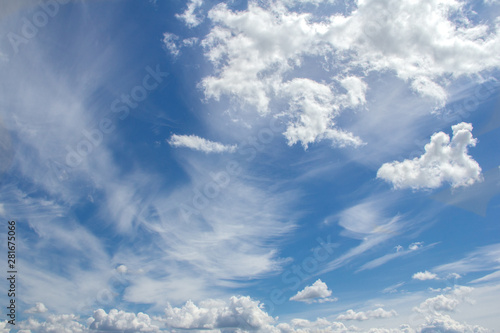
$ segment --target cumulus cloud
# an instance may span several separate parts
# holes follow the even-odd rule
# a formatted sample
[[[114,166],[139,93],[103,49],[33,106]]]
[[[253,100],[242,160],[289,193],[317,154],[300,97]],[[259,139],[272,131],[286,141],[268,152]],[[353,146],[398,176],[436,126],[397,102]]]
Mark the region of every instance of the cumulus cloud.
[[[207,153],[218,153],[229,152],[231,153],[235,151],[237,146],[235,145],[224,145],[220,143],[207,140],[199,137],[195,135],[178,135],[174,134],[167,142],[174,147],[185,147],[200,151]]]
[[[304,54],[317,55],[322,54],[326,46],[318,37],[324,27],[320,24],[309,23],[309,15],[290,12],[272,5],[267,9],[258,6],[251,2],[247,11],[233,12],[222,4],[209,11],[209,17],[216,25],[202,42],[207,51],[206,55],[218,69],[218,75],[205,77],[201,84],[207,97],[217,99],[224,95],[228,96],[244,105],[248,105],[256,109],[260,114],[277,113],[269,107],[272,101],[284,101],[289,108],[280,115],[290,121],[284,134],[290,145],[300,143],[306,148],[311,143],[323,140],[330,140],[335,146],[358,146],[362,144],[362,140],[351,133],[336,127],[335,118],[340,114],[341,108],[356,107],[364,103],[367,87],[361,78],[354,75],[334,78],[334,84],[323,83],[306,77],[293,76],[288,80],[284,80],[283,75],[290,72],[299,65]]]
[[[172,33],[164,33],[163,36],[163,42],[166,48],[170,53],[172,55],[175,57],[179,55],[180,53],[179,47],[177,42],[179,38],[178,36]]]
[[[377,308],[377,309],[364,312],[363,311],[357,312],[351,309],[347,310],[344,314],[337,316],[336,320],[354,320],[363,321],[374,318],[374,319],[387,318],[393,317],[398,315],[396,311],[394,310],[387,311],[382,308]]]
[[[290,113],[292,120],[284,134],[290,146],[300,141],[306,149],[309,144],[323,139],[327,139],[331,140],[333,144],[340,147],[351,146],[359,146],[363,144],[362,140],[350,133],[341,130],[335,127],[334,119],[339,110],[335,103],[335,98],[333,93],[329,87],[309,79],[292,79],[282,85],[282,94],[288,98],[290,105]],[[366,89],[366,85],[358,78],[352,77],[342,80],[346,88],[352,88],[348,93],[347,104],[356,105],[364,102],[364,93]]]
[[[468,155],[468,147],[476,145],[477,139],[472,137],[472,124],[462,122],[456,125],[452,126],[453,135],[452,140],[445,132],[439,132],[432,135],[430,143],[425,146],[425,152],[422,156],[417,157],[412,160],[397,161],[383,164],[377,173],[377,177],[392,183],[394,187],[398,189],[403,188],[422,189],[420,188],[438,188],[445,182],[451,183],[452,187],[467,186],[471,185],[481,180],[481,169],[479,165],[472,157]]]
[[[40,302],[37,302],[34,307],[31,308],[25,311],[25,313],[44,313],[48,311],[48,310],[44,304]]]
[[[293,319],[288,323],[281,323],[276,326],[277,330],[277,333],[311,333],[315,332],[334,333],[339,333],[356,332],[360,330],[354,326],[347,327],[341,322],[331,322],[324,318],[317,318],[317,321],[311,321],[304,319]]]
[[[418,306],[414,308],[414,311],[421,313],[434,315],[442,313],[443,311],[448,312],[453,312],[461,304],[465,301],[472,302],[472,300],[467,296],[472,292],[473,288],[464,286],[457,286],[446,294],[443,294],[427,299]]]
[[[430,319],[424,324],[419,328],[419,333],[432,333],[436,332],[449,333],[486,333],[491,331],[485,328],[478,325],[470,325],[466,323],[461,323],[453,319],[448,315],[440,315]]]
[[[203,19],[195,14],[195,11],[203,4],[203,0],[192,0],[188,2],[188,5],[185,11],[181,14],[176,14],[176,17],[184,22],[188,27],[192,28],[197,26],[201,23]]]
[[[252,300],[249,296],[245,296],[238,297],[234,296],[227,301],[217,300],[208,300],[201,302],[198,307],[191,301],[186,302],[185,305],[180,308],[169,306],[165,309],[165,317],[161,319],[169,327],[183,329],[207,329],[230,328],[237,328],[249,330],[258,330],[267,328],[276,320],[262,310],[260,302]]]
[[[333,292],[328,289],[327,285],[319,279],[310,286],[306,286],[303,290],[298,292],[297,294],[290,298],[290,300],[303,302],[310,303],[314,303],[316,302],[321,303],[335,301],[338,299],[334,298],[329,298]]]
[[[408,247],[408,248],[410,251],[414,251],[419,249],[422,248],[423,244],[423,242],[415,242],[411,244]]]
[[[123,274],[127,273],[128,269],[128,267],[124,265],[120,265],[116,268],[116,272],[121,273],[119,274]]]
[[[9,333],[11,329],[6,327],[11,326],[11,324],[9,324],[7,320],[5,320],[0,322],[0,333]]]
[[[150,317],[146,314],[139,312],[138,314],[125,312],[121,310],[113,309],[106,313],[102,308],[94,311],[93,317],[91,317],[90,330],[109,331],[118,331],[126,333],[143,332],[159,332],[159,327],[152,325]]]
[[[425,323],[416,327],[416,331],[420,333],[442,332],[447,333],[481,333],[490,332],[490,330],[477,325],[470,325],[464,322],[462,323],[455,320],[448,314],[442,312],[455,312],[459,305],[465,302],[471,303],[475,302],[468,297],[473,290],[471,287],[457,286],[444,294],[443,294],[427,299],[412,310],[423,316]]]
[[[313,19],[310,13],[292,11],[292,7],[305,1],[285,0],[259,6],[258,2],[250,2],[246,11],[233,11],[225,4],[219,4],[210,10],[208,15],[214,26],[202,42],[206,56],[216,67],[215,74],[203,78],[201,85],[207,98],[220,99],[223,95],[245,106],[251,106],[260,114],[274,113],[288,120],[288,128],[284,133],[290,144],[300,143],[304,146],[322,140],[331,140],[335,146],[359,145],[363,142],[356,135],[338,127],[335,120],[346,109],[360,107],[366,103],[366,92],[369,86],[363,76],[371,72],[393,73],[412,90],[442,106],[448,98],[446,88],[449,80],[498,68],[500,45],[497,25],[485,23],[476,24],[469,20],[464,4],[457,0],[433,0],[422,2],[405,0],[359,1],[356,8],[346,14],[337,13]],[[324,59],[324,72],[314,70],[318,77],[303,73],[317,59]],[[342,76],[328,73],[336,61],[342,64]],[[309,0],[305,2],[317,5],[325,1]]]
[[[88,332],[88,330],[84,325],[79,322],[80,318],[73,314],[64,314],[60,315],[49,315],[45,322],[40,322],[34,319],[30,318],[27,320],[19,323],[20,332],[24,332],[51,333],[57,332],[58,333],[81,333]]]
[[[423,280],[421,281],[428,280],[433,280],[438,279],[437,275],[428,271],[424,271],[426,272],[418,272],[414,274],[413,274],[412,278],[418,280]]]

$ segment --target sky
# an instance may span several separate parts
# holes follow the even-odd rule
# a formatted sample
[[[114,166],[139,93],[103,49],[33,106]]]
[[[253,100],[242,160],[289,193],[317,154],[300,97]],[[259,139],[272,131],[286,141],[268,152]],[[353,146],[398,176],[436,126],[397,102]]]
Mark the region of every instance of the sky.
[[[500,151],[500,2],[496,0],[122,0],[0,0],[0,203],[2,260],[0,332],[263,332],[267,333],[364,332],[375,333],[500,332]],[[8,221],[16,221],[16,297],[7,296],[10,285],[7,262]],[[6,313],[12,298],[16,303],[15,322]]]

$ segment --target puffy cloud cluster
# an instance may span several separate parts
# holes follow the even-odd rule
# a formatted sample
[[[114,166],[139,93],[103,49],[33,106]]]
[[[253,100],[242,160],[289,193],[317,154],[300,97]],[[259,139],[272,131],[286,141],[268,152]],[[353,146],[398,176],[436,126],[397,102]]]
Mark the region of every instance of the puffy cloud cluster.
[[[202,18],[196,15],[195,11],[203,4],[203,0],[191,0],[190,2],[189,0],[186,10],[181,14],[177,14],[176,17],[181,20],[185,22],[186,25],[192,28],[192,27],[196,27],[198,25],[202,22]]]
[[[18,323],[19,333],[59,333],[72,332],[79,333],[102,332],[159,332],[165,330],[211,330],[226,332],[293,333],[342,333],[355,332],[384,333],[425,333],[436,332],[457,333],[462,332],[480,333],[489,332],[485,328],[457,321],[444,312],[454,312],[457,307],[465,301],[471,301],[468,296],[474,288],[458,286],[444,294],[429,298],[413,309],[424,321],[424,323],[411,325],[403,324],[396,328],[366,328],[362,330],[355,326],[347,326],[342,322],[351,320],[364,321],[371,319],[383,319],[399,316],[395,310],[388,311],[382,308],[372,310],[356,312],[351,309],[337,316],[336,321],[331,321],[325,318],[318,318],[314,321],[296,318],[286,322],[277,323],[277,319],[265,312],[261,303],[246,296],[234,296],[227,300],[220,300],[210,299],[200,302],[196,305],[190,301],[186,302],[182,307],[167,306],[164,316],[152,317],[143,313],[130,313],[122,310],[112,309],[108,313],[101,309],[95,310],[93,316],[85,321],[74,315],[48,315],[45,322],[40,322],[32,318]],[[6,333],[10,332],[6,322],[0,322],[0,333]],[[326,289],[322,287],[322,295],[327,295]],[[314,285],[321,286],[319,279]],[[158,328],[163,324],[164,328]]]
[[[468,147],[476,145],[477,139],[472,137],[472,124],[462,122],[456,125],[452,126],[453,135],[452,140],[445,132],[439,132],[432,135],[430,143],[425,146],[425,152],[422,156],[400,162],[397,161],[383,164],[377,172],[377,177],[392,183],[395,188],[410,188],[414,189],[429,188],[438,188],[445,182],[451,183],[452,187],[467,186],[481,180],[481,169],[479,165],[472,157],[468,155]]]
[[[336,320],[354,320],[363,321],[374,318],[374,319],[387,318],[393,317],[398,315],[396,311],[394,310],[387,311],[382,308],[377,308],[377,309],[364,312],[363,311],[357,312],[351,309],[347,310],[344,314],[337,316]]]
[[[44,313],[48,311],[48,310],[44,304],[40,302],[37,302],[34,307],[31,308],[25,311],[25,313]]]
[[[453,319],[448,315],[438,315],[430,320],[424,325],[420,328],[419,333],[432,333],[436,332],[449,333],[486,333],[490,331],[485,328],[478,325],[470,325],[466,323],[460,323]]]
[[[224,145],[218,142],[214,142],[194,135],[180,135],[174,134],[168,141],[169,144],[174,147],[184,147],[189,148],[207,153],[213,153],[234,152],[236,149],[236,145]]]
[[[49,315],[45,322],[40,322],[35,319],[31,318],[25,321],[19,323],[19,333],[29,333],[33,332],[42,333],[79,333],[88,332],[86,326],[80,323],[80,318],[73,314],[63,314],[59,315]]]
[[[91,321],[90,326],[90,330],[109,331],[118,331],[126,333],[143,332],[159,332],[159,327],[152,324],[151,319],[147,314],[140,312],[138,314],[125,312],[120,310],[113,309],[106,313],[102,308],[94,311],[93,317],[88,321]]]
[[[240,103],[254,107],[261,115],[271,112],[270,105],[272,101],[284,101],[289,106],[283,115],[290,121],[284,134],[290,145],[300,142],[306,148],[311,143],[325,139],[331,140],[337,146],[358,145],[362,144],[361,139],[336,127],[335,119],[339,114],[342,108],[359,106],[365,102],[366,83],[354,75],[334,78],[335,84],[328,84],[305,77],[293,77],[289,80],[284,80],[282,76],[299,66],[304,55],[323,55],[328,47],[320,38],[325,29],[323,24],[309,22],[309,15],[290,12],[279,6],[272,5],[266,9],[251,3],[247,11],[233,12],[224,5],[219,5],[210,11],[209,16],[216,25],[203,41],[207,57],[219,68],[218,75],[203,78],[202,85],[207,97],[218,99],[223,95],[234,98]]]
[[[9,333],[11,329],[6,327],[11,326],[7,321],[7,320],[0,322],[0,333]]]
[[[365,95],[369,86],[359,74],[373,72],[393,73],[415,91],[443,105],[447,98],[446,79],[479,73],[499,67],[500,60],[496,55],[500,53],[499,27],[493,23],[474,24],[467,16],[463,2],[456,0],[432,0],[424,2],[406,0],[358,1],[355,9],[344,15],[339,13],[317,18],[306,12],[297,12],[290,9],[299,2],[288,0],[273,2],[262,7],[256,2],[249,2],[248,9],[243,11],[233,11],[225,4],[218,4],[207,13],[214,26],[202,43],[206,50],[206,55],[216,68],[215,74],[204,78],[201,83],[207,97],[217,100],[224,96],[255,108],[261,114],[276,113],[272,106],[284,100],[288,107],[284,112],[280,105],[279,115],[288,119],[288,127],[284,133],[290,144],[300,143],[304,146],[325,139],[331,140],[335,146],[359,146],[363,141],[351,133],[338,128],[335,120],[344,109],[361,107],[366,101]],[[317,77],[304,74],[310,65]],[[316,69],[318,59],[323,62],[323,72]],[[336,76],[328,72],[339,63]],[[199,1],[192,1],[188,7],[194,9]],[[324,1],[310,0],[308,2],[316,5]]]
[[[303,302],[310,303],[321,303],[335,301],[338,299],[334,298],[328,298],[331,296],[332,292],[325,283],[319,279],[310,286],[306,286],[303,290],[298,292],[297,294],[290,298],[290,300]]]
[[[474,288],[463,286],[458,286],[446,294],[442,294],[428,299],[423,302],[417,307],[414,308],[414,311],[421,313],[434,315],[439,314],[444,311],[447,312],[451,312],[455,310],[457,306],[465,301],[473,302],[468,298],[468,296]]]
[[[173,328],[192,329],[238,328],[249,330],[260,330],[268,328],[276,320],[261,309],[260,303],[246,296],[237,297],[233,295],[228,302],[220,300],[208,300],[201,302],[197,307],[193,302],[189,301],[180,308],[169,306],[165,309],[165,318],[161,320],[168,326]]]
[[[354,332],[359,331],[357,327],[352,326],[348,327],[344,324],[340,322],[331,322],[324,318],[317,318],[316,322],[303,319],[292,319],[290,323],[283,323],[276,325],[277,333],[311,333],[315,332],[334,333],[341,333]]]

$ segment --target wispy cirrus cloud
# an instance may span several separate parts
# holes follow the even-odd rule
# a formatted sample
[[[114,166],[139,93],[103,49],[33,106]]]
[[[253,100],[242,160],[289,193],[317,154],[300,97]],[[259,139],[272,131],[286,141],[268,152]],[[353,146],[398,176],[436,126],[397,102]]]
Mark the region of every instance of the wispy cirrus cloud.
[[[170,145],[177,148],[182,147],[189,148],[207,153],[220,153],[227,152],[231,153],[235,151],[237,147],[236,145],[225,145],[219,142],[215,142],[202,138],[195,135],[180,135],[174,134],[167,141]]]
[[[382,308],[378,308],[374,310],[369,310],[365,312],[364,311],[356,312],[351,309],[342,314],[337,316],[335,320],[352,320],[363,321],[371,319],[375,319],[388,318],[398,315],[396,311],[394,310],[387,311]]]

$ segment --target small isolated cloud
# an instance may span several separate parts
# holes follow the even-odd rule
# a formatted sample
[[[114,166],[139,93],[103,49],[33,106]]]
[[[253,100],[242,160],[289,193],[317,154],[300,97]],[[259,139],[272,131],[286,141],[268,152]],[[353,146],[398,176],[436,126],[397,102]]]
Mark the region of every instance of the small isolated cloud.
[[[415,242],[411,244],[410,244],[408,248],[410,249],[408,250],[414,251],[420,249],[423,245],[423,243],[421,242]]]
[[[295,296],[291,297],[290,300],[303,302],[310,303],[317,303],[332,302],[338,300],[335,298],[329,298],[333,292],[328,289],[327,285],[319,279],[310,286],[306,286],[303,290],[298,292]]]
[[[468,155],[468,147],[476,145],[477,139],[473,138],[471,131],[473,128],[471,124],[463,122],[456,125],[452,126],[453,136],[450,142],[450,136],[443,132],[439,132],[432,135],[430,143],[425,146],[425,153],[419,157],[401,162],[396,161],[383,164],[377,172],[377,177],[386,181],[391,182],[396,189],[406,188],[419,189],[426,188],[431,189],[440,187],[445,182],[449,182],[454,188],[462,186],[469,186],[482,179],[480,166],[472,157]]]
[[[400,282],[400,283],[395,284],[385,288],[381,291],[384,293],[396,293],[400,290],[397,290],[405,284],[404,282]]]
[[[418,272],[413,275],[412,278],[418,280],[423,280],[421,281],[428,280],[434,280],[438,279],[437,275],[428,271],[424,271],[426,272]]]
[[[348,310],[343,314],[337,316],[336,320],[352,320],[363,321],[371,319],[375,319],[388,318],[399,315],[395,310],[387,311],[382,308],[377,308],[377,309],[364,312],[356,312],[352,309]]]
[[[220,143],[207,140],[199,137],[195,135],[178,135],[174,134],[167,142],[174,147],[185,147],[200,151],[207,153],[218,153],[229,152],[231,153],[235,151],[237,147],[236,145],[224,145]]]
[[[152,325],[150,316],[141,312],[136,315],[135,313],[128,313],[121,310],[111,309],[108,314],[102,308],[94,311],[93,317],[89,320],[93,320],[90,325],[90,330],[107,331],[118,331],[126,333],[145,332],[159,332],[159,327]]]
[[[44,304],[40,302],[37,302],[35,306],[25,311],[25,313],[32,313],[30,314],[39,313],[44,313],[48,311],[48,310]]]
[[[195,12],[198,8],[202,6],[203,2],[203,0],[191,0],[188,4],[188,6],[186,10],[181,14],[176,14],[175,17],[183,21],[190,28],[192,28],[198,26],[203,20],[203,19],[195,14]]]
[[[117,272],[121,274],[123,274],[127,272],[128,270],[127,266],[123,265],[119,265],[116,269]]]
[[[172,33],[164,33],[163,42],[166,48],[170,53],[172,55],[175,57],[179,55],[180,53],[179,46],[178,48],[177,42],[179,38],[178,36]]]

